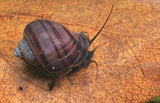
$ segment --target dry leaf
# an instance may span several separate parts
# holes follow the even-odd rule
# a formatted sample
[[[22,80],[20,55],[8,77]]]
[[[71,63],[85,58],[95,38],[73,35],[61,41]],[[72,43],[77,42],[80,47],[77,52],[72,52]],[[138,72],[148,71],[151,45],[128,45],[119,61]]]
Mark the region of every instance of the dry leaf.
[[[147,0],[88,0],[34,0],[4,0],[0,2],[0,45],[0,68],[1,66],[0,75],[0,103],[28,103],[32,102],[37,103],[52,103],[54,102],[63,103],[129,103],[146,102],[151,99],[151,96],[159,96],[160,94],[159,87],[160,89],[160,50],[157,48],[160,48],[160,0],[155,0],[153,1]],[[48,86],[51,81],[50,79],[44,78],[39,75],[41,73],[35,74],[38,68],[30,66],[18,58],[13,55],[14,51],[19,41],[23,36],[23,30],[28,23],[34,20],[41,19],[46,19],[55,21],[67,27],[70,31],[77,32],[84,31],[88,33],[91,39],[96,34],[104,22],[112,6],[114,3],[114,9],[108,22],[101,34],[94,42],[90,49],[94,49],[97,45],[101,45],[96,51],[93,59],[97,61],[99,74],[98,75],[98,79],[96,79],[96,66],[94,63],[89,65],[88,69],[83,69],[70,77],[72,84],[66,77],[62,79],[58,79],[55,86],[52,91],[48,92]]]

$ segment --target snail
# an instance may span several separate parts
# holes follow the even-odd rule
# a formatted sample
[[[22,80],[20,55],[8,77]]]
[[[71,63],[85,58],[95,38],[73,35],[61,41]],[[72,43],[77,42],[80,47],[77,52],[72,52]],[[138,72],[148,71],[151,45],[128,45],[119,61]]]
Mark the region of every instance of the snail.
[[[14,53],[14,55],[20,58],[28,63],[32,65],[40,65],[50,73],[56,75],[67,75],[73,72],[78,71],[82,68],[89,65],[92,61],[91,59],[94,53],[95,49],[89,51],[89,47],[92,43],[95,40],[102,30],[107,22],[110,16],[113,9],[113,5],[110,11],[110,12],[103,25],[96,35],[90,40],[88,34],[84,32],[78,33],[74,33],[70,31],[63,26],[53,21],[45,20],[37,20],[33,21],[26,26],[24,30],[23,37],[23,38],[19,43]],[[53,81],[51,89],[53,88],[54,83]]]

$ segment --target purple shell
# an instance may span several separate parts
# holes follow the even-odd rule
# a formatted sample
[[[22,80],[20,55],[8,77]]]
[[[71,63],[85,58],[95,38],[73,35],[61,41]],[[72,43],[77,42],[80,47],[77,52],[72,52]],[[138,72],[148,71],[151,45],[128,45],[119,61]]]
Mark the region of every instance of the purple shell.
[[[80,35],[77,35],[68,30],[63,26],[59,24],[52,21],[44,20],[37,20],[32,22],[27,25],[24,31],[24,38],[25,38],[36,57],[39,62],[46,70],[50,72],[57,73],[66,72],[72,69],[72,68],[80,65],[85,61],[88,54],[89,43],[88,39],[87,39]]]

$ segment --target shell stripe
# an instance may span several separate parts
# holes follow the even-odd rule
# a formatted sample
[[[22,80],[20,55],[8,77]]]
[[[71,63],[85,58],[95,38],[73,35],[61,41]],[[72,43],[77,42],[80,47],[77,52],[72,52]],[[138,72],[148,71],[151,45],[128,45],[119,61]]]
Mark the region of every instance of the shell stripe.
[[[26,38],[31,39],[28,41],[31,41],[31,45],[33,45],[33,47],[37,47],[37,49],[34,49],[32,48],[34,52],[38,52],[33,54],[39,54],[35,56],[39,57],[38,58],[38,59],[45,69],[47,69],[47,66],[46,66],[48,63],[45,56],[44,55],[44,54],[41,48],[40,47],[40,46],[37,39],[36,35],[34,35],[34,33],[31,27],[28,27],[28,29],[26,29],[26,32],[30,32],[25,34],[31,34],[26,36],[29,36],[24,38],[28,39]],[[24,34],[24,36],[25,36],[25,35]]]
[[[46,31],[51,40],[51,42],[52,42],[57,53],[59,58],[61,58],[61,56],[56,45],[55,44],[52,38],[50,33],[49,33],[47,28],[45,26],[41,20],[40,22]],[[65,63],[63,61],[62,64],[65,66],[63,67],[67,67]]]
[[[71,46],[75,45],[66,56],[65,56],[57,61],[58,62],[60,62],[64,60],[65,59],[69,59],[70,57],[71,63],[70,64],[71,64],[75,61],[75,57],[71,55],[74,53],[76,52],[74,51],[78,51],[77,50],[76,46],[77,44],[76,45],[74,43],[70,43],[72,44],[69,46]],[[74,40],[76,40],[75,38]],[[79,42],[75,42],[77,43]],[[56,63],[56,62],[55,61],[55,63]],[[68,68],[68,67],[67,66],[67,68]],[[70,65],[69,65],[69,66],[70,66]]]
[[[84,48],[85,45],[84,44],[88,44],[84,42],[87,42],[86,39],[84,39],[83,37],[80,36],[78,36],[78,40],[81,41],[79,44],[81,43],[82,47],[80,45],[77,45],[77,47],[80,50],[80,53],[79,56],[77,58],[74,62],[71,67],[73,68],[73,67],[79,66],[80,64],[82,64],[87,55],[87,48]],[[83,58],[82,57],[83,57]],[[82,58],[82,59],[81,59]]]
[[[70,31],[63,26],[62,25],[63,28],[70,38],[72,42],[71,45],[72,47],[72,44],[76,46],[74,47],[77,47],[78,43],[76,38],[74,38],[74,37],[70,32]],[[74,48],[69,52],[71,53],[67,54],[68,55],[63,58],[65,58],[71,55],[73,50],[74,49],[76,49]],[[72,63],[74,62],[72,59],[71,57]],[[75,34],[74,33],[74,35],[75,35]],[[67,49],[67,48],[66,47],[66,49]]]
[[[81,42],[83,45],[83,49],[81,49],[81,52],[80,52],[83,58],[81,61],[82,62],[86,59],[88,52],[88,48],[87,47],[89,46],[85,45],[90,43],[86,40],[88,39],[84,39],[83,37],[79,36],[79,38],[80,38],[82,42]]]
[[[79,42],[78,44],[76,40],[74,41],[74,45],[75,44],[77,49],[80,50],[80,53],[76,60],[75,60],[71,66],[71,67],[73,66],[77,66],[79,65],[75,64],[80,58],[81,53],[84,58],[85,58],[87,54],[87,49],[85,50],[86,49],[81,49],[83,47],[83,43],[84,45],[83,41],[88,42],[82,38],[83,37],[78,36],[78,40],[82,39],[80,40],[82,40],[81,45],[82,43],[82,47],[81,46]],[[69,33],[69,36],[73,42],[74,38],[75,39],[72,35],[65,27],[63,27],[64,29],[67,33],[68,35]],[[79,64],[82,62],[78,63]],[[83,61],[83,60],[82,59],[82,61]]]
[[[81,53],[80,50],[81,52],[83,48],[82,49],[80,45],[79,45],[81,42],[77,44],[76,47],[78,49],[80,53],[79,54],[77,58],[73,63],[71,66],[71,67],[78,66],[76,65],[81,64],[81,62],[80,62],[77,64],[76,63],[79,59],[81,57]],[[79,42],[80,40],[79,35],[78,37]],[[83,43],[82,42],[82,47],[83,47]]]
[[[76,44],[77,41],[76,40],[69,31],[70,30],[68,30],[64,27],[63,26],[64,29],[67,33],[72,41],[75,41],[72,43]]]
[[[65,54],[66,55],[68,55],[70,53],[67,48],[64,47],[67,47],[62,39],[61,35],[59,33],[53,24],[51,24],[48,20],[47,23],[51,26],[52,30],[55,34],[57,38],[60,42],[61,43],[61,47],[62,47]],[[70,61],[68,62],[72,63],[73,58],[71,57],[67,59]],[[63,57],[59,58],[58,62],[61,58],[62,60],[64,57],[62,58]]]
[[[61,43],[61,47],[62,47],[66,55],[67,53],[68,55],[68,50],[65,50],[65,46],[66,46],[60,35],[55,27],[51,22],[47,21],[48,25],[50,25],[50,26],[52,30],[55,34],[57,38],[60,42]]]
[[[68,65],[74,62],[73,61],[74,60],[72,56],[69,56],[71,54],[69,51],[66,47],[68,47],[68,46],[66,46],[66,45],[62,39],[61,35],[59,33],[55,27],[54,24],[52,24],[51,22],[47,21],[48,25],[51,27],[52,30],[55,33],[55,35],[60,42],[61,43],[61,46],[63,48],[63,50],[66,56],[59,58],[58,61],[63,62],[63,59],[65,59],[66,57],[69,57],[67,58],[67,61],[69,61],[70,63],[67,62],[64,62],[65,64],[68,64],[67,66],[66,65],[64,65],[65,68],[68,68]],[[71,46],[73,46],[71,45]],[[61,26],[62,27],[62,26]],[[72,44],[72,43],[71,43]]]
[[[63,68],[63,70],[60,71],[54,71],[54,73],[60,73],[60,72],[69,71],[70,68],[74,61],[76,60],[76,58],[80,53],[78,53],[78,55],[77,55],[77,48],[76,48],[76,45],[70,50],[70,53],[67,54],[66,56],[64,56],[63,58],[59,59],[59,61],[55,62],[56,65],[58,63],[58,64],[60,63],[61,64],[63,60],[63,62],[68,63],[69,64],[68,67],[65,68]],[[72,61],[71,63],[69,63],[66,60],[68,60],[69,58],[73,58],[71,59]],[[73,56],[73,54],[77,56]],[[75,45],[72,43],[73,45]],[[76,40],[76,39],[75,39]],[[77,43],[78,43],[78,42]],[[76,53],[76,54],[75,53]],[[59,62],[59,63],[58,62]]]

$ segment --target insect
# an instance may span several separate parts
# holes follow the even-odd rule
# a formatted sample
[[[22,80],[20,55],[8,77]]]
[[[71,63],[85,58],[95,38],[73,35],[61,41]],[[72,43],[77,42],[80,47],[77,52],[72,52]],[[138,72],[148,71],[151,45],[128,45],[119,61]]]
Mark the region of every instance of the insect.
[[[50,74],[50,73],[55,75],[57,76],[62,75],[67,75],[74,72],[78,71],[82,68],[89,65],[92,61],[91,59],[94,53],[95,49],[94,49],[90,51],[88,50],[93,41],[95,40],[102,30],[107,22],[111,14],[113,9],[113,4],[110,12],[108,16],[103,25],[96,35],[90,40],[88,34],[84,32],[78,33],[73,33],[67,29],[63,26],[55,22],[47,20],[39,20],[33,21],[26,26],[24,30],[23,37],[23,38],[19,43],[14,53],[15,55],[28,63],[32,65],[41,65],[47,72],[48,70],[49,75],[47,76],[53,77],[51,76],[56,77]],[[50,87],[53,88],[52,86],[54,86],[54,82],[52,82]]]

